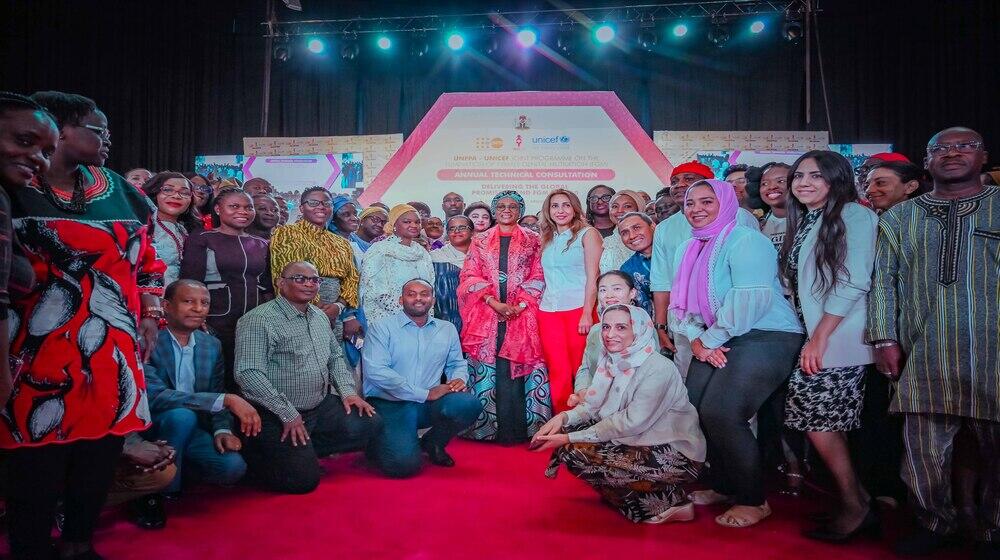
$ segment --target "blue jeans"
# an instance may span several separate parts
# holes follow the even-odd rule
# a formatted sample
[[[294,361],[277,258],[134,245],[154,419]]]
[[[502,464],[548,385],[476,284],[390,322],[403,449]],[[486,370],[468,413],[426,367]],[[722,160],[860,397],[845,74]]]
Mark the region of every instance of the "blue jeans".
[[[212,484],[225,485],[233,485],[242,478],[246,470],[246,464],[239,453],[231,451],[221,454],[215,449],[213,435],[198,425],[198,413],[192,410],[183,408],[177,408],[154,414],[153,420],[154,432],[158,439],[166,440],[176,451],[175,460],[177,473],[170,485],[163,491],[172,493],[181,490],[182,475],[188,477],[188,481],[195,479]]]
[[[387,477],[406,478],[418,473],[422,465],[421,447],[417,429],[431,428],[423,437],[426,444],[443,448],[454,437],[474,423],[482,411],[482,403],[469,392],[449,393],[436,400],[422,403],[407,401],[393,401],[373,397],[368,400],[383,418],[382,429],[373,447],[374,458],[380,469]]]

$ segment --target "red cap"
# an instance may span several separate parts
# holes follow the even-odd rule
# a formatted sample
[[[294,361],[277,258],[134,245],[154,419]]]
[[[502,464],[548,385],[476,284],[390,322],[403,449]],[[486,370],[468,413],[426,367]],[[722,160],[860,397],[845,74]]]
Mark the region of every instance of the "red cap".
[[[672,177],[682,173],[692,173],[700,176],[704,179],[709,179],[714,178],[714,174],[711,168],[695,160],[678,165],[672,169],[671,177]]]
[[[896,162],[913,163],[904,155],[899,153],[891,152],[886,152],[884,153],[880,153],[870,156],[871,159],[876,159],[885,162]]]

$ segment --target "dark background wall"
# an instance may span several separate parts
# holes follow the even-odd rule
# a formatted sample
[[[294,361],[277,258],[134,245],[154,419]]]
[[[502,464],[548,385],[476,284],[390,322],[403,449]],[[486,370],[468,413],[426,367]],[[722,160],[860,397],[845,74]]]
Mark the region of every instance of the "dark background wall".
[[[646,130],[832,130],[833,142],[890,142],[917,160],[929,136],[936,130],[959,123],[982,131],[990,147],[1000,140],[1000,3],[993,0],[821,0],[820,35],[832,120],[826,123],[815,58],[811,125],[805,119],[804,45],[791,45],[780,39],[775,24],[761,37],[748,41],[734,26],[733,39],[724,50],[707,45],[699,28],[682,44],[662,41],[657,53],[594,55],[590,47],[569,58],[590,77],[566,70],[540,56],[524,58],[511,52],[491,58],[507,71],[498,72],[466,55],[456,62],[447,54],[431,56],[429,62],[414,62],[401,47],[393,58],[367,56],[347,64],[335,52],[325,59],[310,58],[302,51],[273,69],[269,132],[273,136],[409,133],[440,94],[453,91],[550,90],[614,90]],[[70,91],[92,96],[109,116],[113,133],[112,168],[188,169],[196,154],[242,153],[242,137],[259,135],[265,51],[262,23],[265,19],[264,0],[169,1],[14,0],[0,6],[0,88],[29,93],[43,88]],[[302,0],[307,10],[300,14],[278,7],[280,19],[463,12],[518,8],[552,8],[547,2],[382,2]]]

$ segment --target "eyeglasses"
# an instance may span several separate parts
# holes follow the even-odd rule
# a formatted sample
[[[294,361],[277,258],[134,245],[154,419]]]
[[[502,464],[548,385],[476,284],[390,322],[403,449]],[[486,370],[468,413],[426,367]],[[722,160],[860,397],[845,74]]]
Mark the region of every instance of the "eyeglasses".
[[[745,178],[739,178],[734,180],[729,182],[735,186],[745,186],[748,184],[748,180]]]
[[[327,208],[332,208],[332,201],[326,200],[318,200],[310,199],[302,202],[303,205],[310,208],[317,208],[321,206]]]
[[[195,185],[194,190],[200,193],[205,194],[211,194],[213,191],[212,187],[208,185]]]
[[[496,204],[496,210],[498,211],[507,210],[520,211],[520,205],[516,204]]]
[[[93,132],[97,135],[104,140],[110,140],[110,129],[106,127],[101,127],[94,125],[81,125],[82,127],[87,129]]]
[[[180,189],[165,187],[166,188],[161,188],[160,193],[166,196],[177,196],[181,198],[192,198],[192,191],[186,188]]]
[[[317,276],[293,275],[293,276],[286,277],[282,276],[283,279],[290,280],[296,284],[302,285],[305,284],[319,284],[321,278]]]
[[[455,226],[447,228],[448,233],[457,232],[471,231],[469,230],[473,229],[466,225],[462,225],[458,226]]]
[[[609,202],[613,196],[612,194],[608,194],[604,195],[593,195],[589,196],[587,200],[591,203],[600,201],[603,202]]]
[[[942,156],[947,154],[953,149],[959,153],[963,153],[967,154],[976,152],[982,149],[983,143],[979,141],[972,141],[970,142],[965,142],[949,144],[935,144],[927,146],[927,153],[932,156]]]

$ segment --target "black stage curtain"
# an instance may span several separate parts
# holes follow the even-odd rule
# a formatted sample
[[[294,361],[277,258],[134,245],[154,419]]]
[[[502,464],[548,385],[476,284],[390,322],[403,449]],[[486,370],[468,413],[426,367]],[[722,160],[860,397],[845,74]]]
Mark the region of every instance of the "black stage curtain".
[[[735,22],[730,43],[720,50],[704,40],[706,21],[697,21],[684,43],[662,40],[654,53],[595,52],[588,42],[580,44],[569,69],[536,54],[527,58],[512,52],[490,57],[432,52],[426,61],[413,61],[401,44],[388,59],[363,48],[359,60],[344,62],[335,43],[326,58],[311,57],[299,48],[290,61],[273,65],[269,136],[292,136],[409,133],[441,93],[459,91],[554,90],[614,90],[646,130],[832,130],[834,143],[891,142],[916,161],[932,132],[951,125],[971,126],[984,133],[989,147],[1000,141],[1000,112],[996,107],[1000,82],[1000,3],[993,0],[820,0],[819,29],[831,122],[825,117],[818,59],[814,56],[810,123],[805,110],[804,44],[790,45],[779,38],[775,21],[761,38],[746,38],[745,22]],[[0,88],[23,92],[55,88],[92,96],[109,116],[113,132],[111,168],[189,169],[196,154],[242,153],[242,137],[259,135],[265,54],[263,0],[215,0],[208,2],[17,0],[0,5]],[[306,12],[294,13],[277,3],[280,18],[285,20],[410,12],[467,11],[497,8],[498,2],[383,3],[303,0]]]

